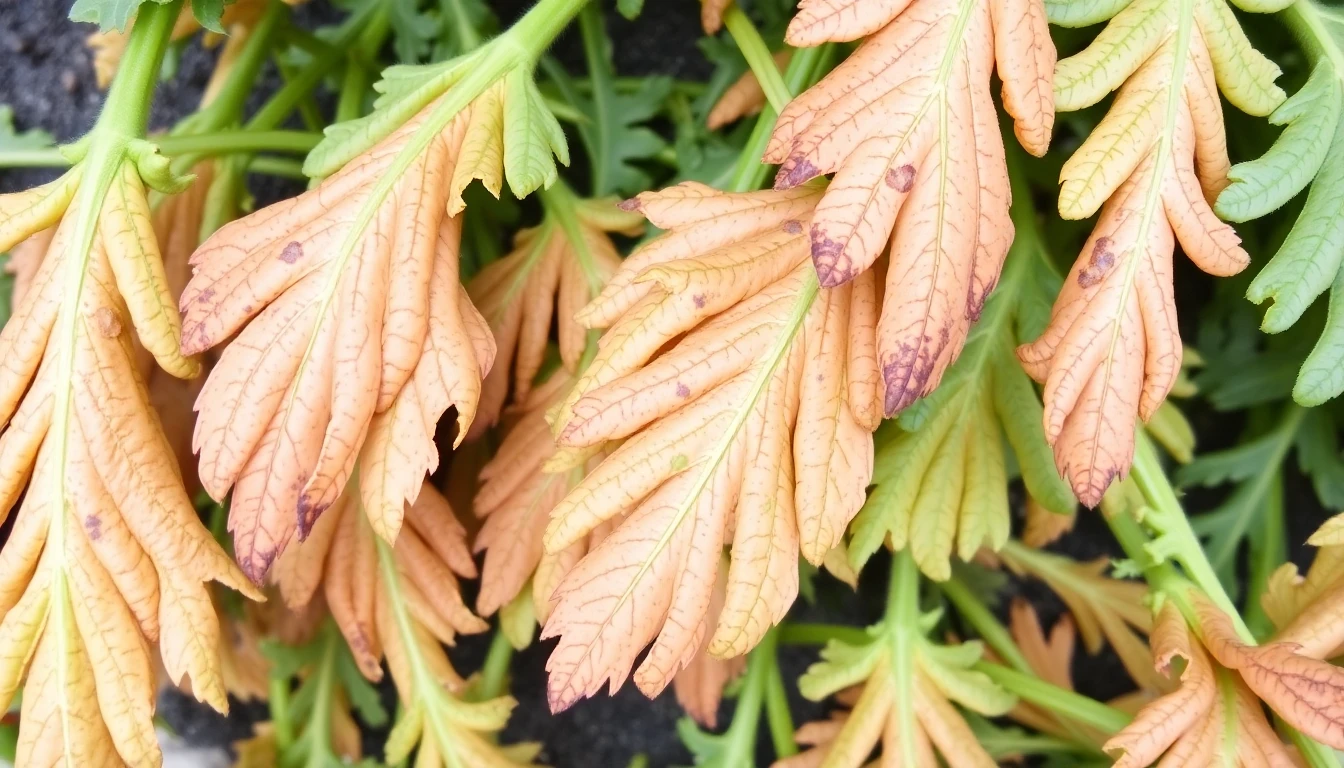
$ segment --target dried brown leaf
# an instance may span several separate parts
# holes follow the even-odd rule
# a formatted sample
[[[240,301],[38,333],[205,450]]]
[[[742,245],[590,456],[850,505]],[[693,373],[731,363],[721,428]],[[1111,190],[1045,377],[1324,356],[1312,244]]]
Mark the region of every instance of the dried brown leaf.
[[[933,390],[961,349],[999,275],[1012,236],[1006,163],[989,84],[995,64],[1005,85],[1005,105],[1018,119],[1018,134],[1030,151],[1044,153],[1054,118],[1050,87],[1054,56],[1040,0],[1000,0],[972,3],[957,0],[871,1],[822,0],[805,4],[789,29],[791,44],[816,44],[827,39],[849,39],[874,32],[849,59],[784,109],[764,157],[781,165],[775,187],[787,190],[822,174],[835,174],[810,224],[810,252],[823,287],[845,284],[866,270],[889,248],[891,259],[877,335],[877,351],[885,387],[884,410],[889,417]]]
[[[1212,275],[1234,275],[1249,263],[1235,230],[1218,219],[1207,202],[1226,185],[1229,166],[1216,71],[1229,36],[1207,26],[1206,11],[1223,5],[1220,0],[1201,5],[1200,19],[1188,35],[1178,34],[1180,14],[1167,2],[1143,2],[1121,12],[1089,49],[1060,63],[1061,102],[1075,109],[1093,102],[1124,79],[1106,117],[1062,168],[1059,208],[1065,219],[1087,218],[1101,208],[1100,219],[1066,279],[1044,335],[1018,352],[1032,378],[1044,383],[1044,425],[1058,468],[1082,503],[1095,508],[1109,484],[1127,473],[1133,457],[1135,419],[1151,419],[1176,382],[1183,361],[1172,284],[1172,255],[1176,242],[1198,267]],[[1125,50],[1101,76],[1089,66],[1116,42]]]
[[[378,474],[362,483],[395,485],[405,496],[379,492],[391,504],[378,533],[394,539],[404,501],[412,501],[424,472],[438,462],[432,443],[413,436],[428,433],[449,405],[458,405],[461,433],[468,429],[493,350],[488,333],[456,283],[460,222],[446,213],[448,184],[471,112],[461,111],[395,179],[366,222],[357,216],[396,167],[397,158],[425,119],[431,106],[311,191],[228,224],[208,239],[191,259],[195,271],[180,300],[184,315],[183,349],[194,352],[210,349],[235,335],[200,394],[195,439],[203,487],[218,500],[232,489],[230,520],[238,560],[249,577],[258,583],[297,530],[301,539],[344,490],[366,441],[404,449],[401,466],[389,466],[388,456],[369,457],[363,470]],[[403,426],[413,433],[404,443],[377,434]]]
[[[551,708],[559,711],[608,682],[619,688],[644,645],[654,643],[634,678],[643,692],[656,696],[694,657],[708,635],[710,654],[724,659],[747,652],[787,610],[797,593],[799,552],[818,565],[837,544],[859,506],[872,471],[872,442],[848,400],[850,286],[819,291],[807,262],[806,217],[818,194],[812,189],[733,194],[685,183],[661,193],[644,193],[628,204],[668,231],[633,254],[579,319],[590,326],[611,324],[593,361],[553,415],[559,444],[582,456],[615,439],[625,440],[555,507],[543,543],[555,556],[582,542],[600,525],[618,520],[613,531],[571,569],[555,591],[542,637],[561,636],[549,663]],[[716,623],[709,614],[723,546],[731,547],[723,610]]]

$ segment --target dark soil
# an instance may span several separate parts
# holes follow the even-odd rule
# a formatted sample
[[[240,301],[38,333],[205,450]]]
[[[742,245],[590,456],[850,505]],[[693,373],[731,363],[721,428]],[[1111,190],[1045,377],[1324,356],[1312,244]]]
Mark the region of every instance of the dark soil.
[[[535,644],[514,660],[512,692],[521,702],[504,736],[506,741],[535,740],[545,744],[542,760],[549,765],[618,768],[641,752],[656,766],[688,764],[691,757],[678,740],[674,727],[681,713],[670,691],[650,703],[629,684],[614,697],[599,696],[555,717],[546,712],[544,666],[550,643]],[[83,43],[92,28],[66,21],[66,0],[0,0],[0,103],[13,106],[19,129],[43,128],[63,142],[77,138],[93,124],[103,97],[92,82],[91,59]],[[705,77],[711,69],[694,44],[700,34],[695,0],[650,0],[638,21],[631,23],[610,11],[608,22],[614,44],[617,70],[624,76],[657,73],[689,78]],[[265,706],[235,704],[231,716],[223,718],[175,691],[161,696],[160,716],[191,743],[224,745],[249,735],[251,723],[266,716]],[[882,611],[886,563],[880,560],[867,570],[857,593],[826,577],[819,580],[817,605],[798,604],[797,619],[864,625],[877,619]],[[152,129],[165,128],[194,108],[216,55],[193,42],[182,50],[175,79],[160,86],[152,112]],[[1105,699],[1131,688],[1117,658],[1106,652],[1095,658],[1081,653],[1074,663],[1077,685],[1082,692]],[[1289,477],[1289,542],[1300,560],[1303,540],[1324,516],[1303,478]],[[1083,512],[1076,530],[1055,547],[1080,559],[1119,553],[1097,515]],[[1214,446],[1236,439],[1235,420],[1195,407],[1190,414],[1200,436]],[[1039,583],[1010,583],[1004,598],[1016,593],[1030,598],[1048,626],[1063,608],[1057,598]],[[451,656],[464,674],[479,669],[489,638],[463,638]],[[1189,303],[1200,304],[1209,291],[1206,279],[1187,268],[1179,275],[1184,313]],[[53,177],[53,171],[0,171],[0,193],[20,189]],[[815,657],[813,651],[785,648],[780,652],[786,680],[795,679]],[[295,13],[309,27],[340,15],[323,0],[313,0]],[[573,31],[557,42],[554,53],[573,70],[581,69],[582,55]],[[273,181],[254,189],[261,204],[297,192],[300,185]],[[793,692],[794,720],[799,723],[824,715],[827,706],[804,701]],[[517,16],[529,0],[497,0],[492,4],[504,21]],[[1208,509],[1219,499],[1212,493],[1191,498],[1193,510]],[[278,81],[271,70],[255,97],[259,103]],[[762,730],[760,765],[768,764],[768,736]],[[381,735],[373,734],[368,741],[374,755],[380,747]],[[719,723],[729,722],[731,703],[726,704]]]

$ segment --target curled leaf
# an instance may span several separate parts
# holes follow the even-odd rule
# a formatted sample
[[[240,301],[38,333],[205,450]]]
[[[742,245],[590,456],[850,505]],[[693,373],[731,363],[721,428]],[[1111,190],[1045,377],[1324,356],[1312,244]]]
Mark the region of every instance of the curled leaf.
[[[613,440],[625,440],[555,507],[545,538],[546,551],[558,554],[610,521],[614,530],[568,573],[556,591],[542,637],[561,637],[548,663],[550,707],[560,711],[608,682],[619,688],[644,645],[654,643],[634,679],[644,693],[655,696],[695,655],[708,632],[710,654],[724,659],[748,651],[789,608],[798,590],[798,553],[818,564],[838,543],[860,504],[873,466],[871,437],[874,358],[863,354],[863,298],[857,286],[819,291],[807,259],[806,220],[818,196],[811,188],[739,194],[723,193],[689,182],[659,193],[644,193],[627,204],[668,232],[636,251],[578,319],[591,326],[610,325],[595,358],[554,413],[557,441],[579,460]],[[708,614],[724,545],[731,549],[723,610],[714,627]],[[552,459],[550,469],[573,466]]]
[[[1117,768],[1138,768],[1158,762],[1191,765],[1292,766],[1294,762],[1266,719],[1256,696],[1236,674],[1214,662],[1171,600],[1160,609],[1151,638],[1154,666],[1160,674],[1180,678],[1176,689],[1140,709],[1133,722],[1105,743],[1104,749],[1116,759]]]

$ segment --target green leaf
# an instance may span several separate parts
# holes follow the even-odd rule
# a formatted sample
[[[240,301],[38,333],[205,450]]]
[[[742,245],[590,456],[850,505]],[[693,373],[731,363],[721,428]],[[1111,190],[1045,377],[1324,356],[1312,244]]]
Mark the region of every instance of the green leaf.
[[[191,0],[191,8],[194,15],[204,29],[221,34],[225,33],[222,23],[222,17],[226,0]]]
[[[1284,205],[1306,187],[1322,166],[1335,136],[1341,110],[1341,82],[1330,64],[1323,60],[1314,69],[1305,85],[1270,115],[1269,123],[1287,127],[1261,158],[1237,164],[1229,172],[1230,184],[1218,196],[1214,210],[1223,218],[1235,222],[1244,222],[1264,216]]]
[[[591,4],[579,15],[591,88],[589,94],[580,94],[562,68],[552,63],[547,64],[546,70],[566,100],[587,117],[575,126],[589,158],[593,197],[600,197],[612,194],[633,195],[652,186],[653,181],[649,173],[638,165],[649,161],[668,145],[664,139],[644,124],[662,112],[672,91],[673,83],[671,77],[650,77],[641,88],[625,93],[618,93],[614,86],[611,44],[604,27],[599,7]]]
[[[617,10],[628,20],[635,20],[642,12],[644,5],[644,0],[617,0]]]
[[[37,129],[20,132],[15,129],[13,118],[13,108],[7,105],[0,105],[0,151],[48,148],[55,144],[54,138],[47,132]]]
[[[567,166],[570,159],[563,131],[532,79],[530,71],[522,67],[516,67],[505,76],[504,117],[504,156],[505,176],[514,195],[521,199],[537,189],[551,186],[558,177],[555,159]]]
[[[1305,418],[1297,433],[1295,446],[1299,468],[1310,478],[1317,496],[1323,506],[1331,510],[1344,510],[1344,458],[1341,454],[1338,424],[1330,413],[1321,409],[1313,409]]]
[[[419,0],[387,0],[388,17],[393,33],[393,47],[399,61],[404,64],[420,63],[428,57],[441,29],[433,17],[419,11]]]
[[[1309,307],[1328,289],[1331,295],[1325,329],[1298,374],[1292,397],[1301,405],[1318,405],[1344,392],[1344,223],[1339,202],[1344,192],[1344,119],[1344,19],[1332,8],[1307,0],[1300,0],[1285,15],[1285,21],[1304,42],[1304,47],[1316,63],[1305,85],[1271,115],[1270,121],[1287,127],[1261,158],[1233,166],[1229,176],[1235,182],[1219,195],[1216,212],[1235,221],[1245,221],[1277,209],[1310,184],[1304,205],[1276,253],[1248,286],[1246,297],[1256,305],[1271,301],[1260,328],[1267,333],[1278,334],[1297,324]],[[1281,0],[1239,2],[1239,6],[1277,6]]]
[[[1130,0],[1045,0],[1046,13],[1051,24],[1066,27],[1082,27],[1100,23],[1111,18],[1129,5]]]
[[[373,89],[381,95],[374,101],[374,112],[359,119],[333,124],[324,129],[324,140],[308,154],[304,164],[304,173],[314,178],[328,176],[390,134],[431,102],[465,77],[473,66],[479,64],[480,55],[468,55],[456,59],[429,65],[400,65],[387,68]]]
[[[78,22],[86,22],[98,25],[101,31],[117,30],[125,31],[137,8],[148,0],[75,0],[69,14],[69,19]],[[168,0],[152,0],[161,4]]]

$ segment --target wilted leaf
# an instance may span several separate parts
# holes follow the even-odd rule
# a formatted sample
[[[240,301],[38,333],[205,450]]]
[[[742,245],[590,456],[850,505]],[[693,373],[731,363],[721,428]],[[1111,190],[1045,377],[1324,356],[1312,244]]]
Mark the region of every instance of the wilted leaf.
[[[1107,5],[1114,17],[1087,49],[1058,63],[1055,82],[1056,104],[1064,112],[1088,107],[1119,88],[1110,110],[1062,169],[1059,211],[1067,219],[1087,218],[1101,208],[1100,219],[1065,282],[1043,337],[1018,351],[1030,375],[1045,385],[1046,433],[1054,448],[1057,467],[1086,506],[1095,507],[1111,482],[1127,473],[1133,458],[1135,418],[1151,419],[1176,381],[1182,361],[1172,283],[1172,254],[1177,240],[1194,263],[1209,274],[1230,275],[1242,270],[1249,260],[1232,228],[1217,219],[1207,201],[1227,185],[1228,162],[1219,88],[1234,105],[1254,114],[1268,114],[1284,97],[1273,83],[1279,68],[1252,48],[1223,0],[1197,0],[1192,19],[1185,16],[1187,6],[1160,0],[1136,0],[1126,6]]]
[[[1021,224],[998,288],[993,292],[961,358],[950,368],[941,387],[901,419],[883,427],[888,436],[877,455],[872,492],[855,522],[849,550],[852,565],[858,570],[887,540],[898,550],[908,546],[921,569],[934,580],[948,579],[952,553],[967,561],[983,547],[997,551],[1008,538],[1010,528],[1006,445],[1010,446],[1029,492],[1052,512],[1066,517],[1077,504],[1051,465],[1044,433],[1040,426],[1040,403],[1031,383],[1012,354],[1020,338],[1021,312],[1043,288],[1039,273],[1050,271],[1025,188],[1018,208],[1013,212]]]
[[[574,319],[575,313],[593,299],[620,264],[620,256],[607,235],[608,231],[637,236],[645,224],[640,216],[620,210],[612,199],[580,201],[567,190],[557,188],[542,194],[547,213],[539,226],[521,230],[515,237],[513,251],[480,272],[468,286],[468,292],[486,320],[498,346],[497,363],[485,379],[473,431],[478,433],[495,424],[511,390],[513,402],[527,402],[536,375],[542,369],[554,317],[557,326],[561,361],[570,374],[576,373],[588,339],[588,331]]]
[[[1055,56],[1040,0],[869,2],[821,0],[804,5],[785,38],[799,46],[854,38],[878,29],[848,60],[783,110],[764,158],[780,165],[775,188],[787,190],[822,174],[836,174],[813,216],[809,234],[811,255],[823,287],[842,285],[866,270],[890,247],[890,260],[876,346],[885,388],[884,409],[888,417],[933,391],[959,352],[997,279],[1013,234],[1004,150],[990,90],[990,76],[996,65],[1004,83],[1004,105],[1017,119],[1018,138],[1034,154],[1045,152],[1055,114],[1049,87]]]
[[[610,440],[625,440],[556,507],[544,541],[548,552],[560,553],[609,520],[616,526],[561,582],[542,637],[561,637],[548,663],[550,707],[560,711],[609,681],[618,688],[644,645],[655,642],[634,678],[643,692],[654,696],[694,657],[712,623],[707,615],[724,545],[731,550],[724,609],[710,640],[709,653],[723,659],[745,653],[785,614],[797,593],[799,552],[816,564],[840,541],[871,477],[876,369],[871,351],[872,311],[860,285],[820,291],[807,259],[806,221],[819,195],[813,188],[729,195],[692,182],[645,195],[628,202],[666,232],[634,253],[578,319],[591,327],[610,326],[593,361],[555,412],[555,430],[566,453],[548,463],[553,471],[575,466]]]
[[[1117,758],[1116,768],[1141,768],[1158,762],[1187,765],[1292,766],[1294,762],[1266,719],[1258,700],[1237,675],[1213,663],[1175,605],[1168,600],[1161,609],[1151,638],[1154,666],[1160,674],[1174,678],[1179,674],[1179,687],[1139,710],[1133,722],[1105,744],[1105,750]],[[1177,668],[1177,660],[1184,663],[1184,669]]]
[[[1147,691],[1163,690],[1164,680],[1152,672],[1143,640],[1139,633],[1147,634],[1151,628],[1151,614],[1143,603],[1147,588],[1143,583],[1106,577],[1109,561],[1103,558],[1090,562],[1076,562],[1066,557],[1032,549],[1013,543],[998,553],[1004,565],[1019,576],[1032,576],[1045,582],[1058,595],[1068,608],[1088,653],[1094,655],[1100,652],[1105,644],[1109,644],[1137,685]]]
[[[222,227],[192,257],[194,273],[182,296],[185,351],[202,352],[234,336],[200,394],[195,439],[203,487],[218,500],[232,489],[230,519],[237,559],[249,577],[258,583],[297,530],[301,539],[344,489],[367,439],[378,450],[401,448],[395,465],[383,454],[368,457],[362,466],[364,486],[397,481],[405,496],[395,501],[378,533],[394,539],[403,502],[413,500],[424,473],[437,465],[432,427],[449,405],[457,405],[462,434],[469,426],[494,351],[488,331],[457,283],[460,220],[447,215],[448,184],[472,116],[469,109],[427,139],[423,112],[365,155],[309,192]],[[382,433],[404,427],[398,443]]]
[[[12,530],[0,555],[0,632],[4,653],[0,665],[0,704],[7,708],[22,682],[24,686],[17,763],[153,763],[160,758],[152,721],[154,702],[151,645],[156,648],[171,681],[189,682],[194,695],[222,712],[228,707],[218,659],[219,627],[207,582],[217,581],[259,598],[197,519],[135,362],[132,335],[172,374],[190,377],[199,366],[178,351],[179,328],[150,221],[145,187],[131,159],[103,167],[106,192],[80,196],[80,206],[66,212],[82,181],[82,165],[42,188],[0,197],[0,249],[7,249],[44,228],[57,225],[42,261],[0,338],[0,355],[6,362],[0,384],[0,506],[7,517],[22,496]]]

